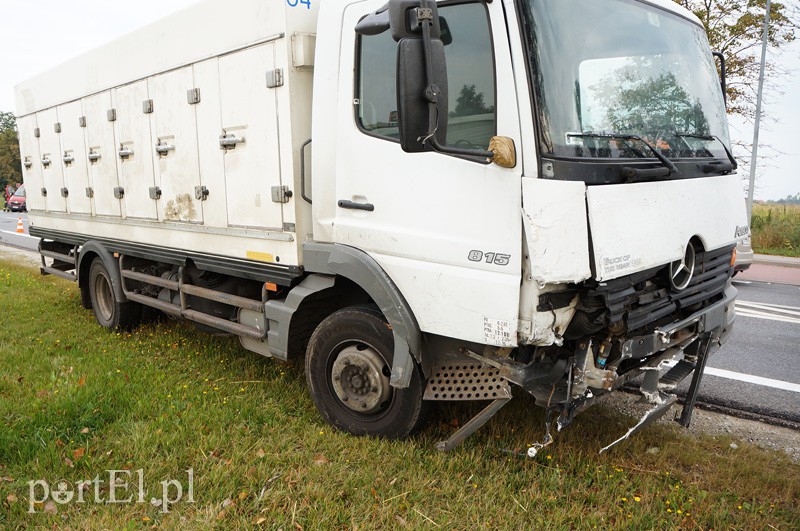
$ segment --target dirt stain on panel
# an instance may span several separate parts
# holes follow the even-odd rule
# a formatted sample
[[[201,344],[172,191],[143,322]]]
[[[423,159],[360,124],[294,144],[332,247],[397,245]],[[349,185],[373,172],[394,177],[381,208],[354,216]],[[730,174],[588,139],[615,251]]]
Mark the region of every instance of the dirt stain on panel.
[[[180,194],[173,200],[169,200],[166,205],[164,215],[165,219],[171,221],[191,221],[195,219],[197,215],[197,212],[194,206],[192,197],[188,194]]]

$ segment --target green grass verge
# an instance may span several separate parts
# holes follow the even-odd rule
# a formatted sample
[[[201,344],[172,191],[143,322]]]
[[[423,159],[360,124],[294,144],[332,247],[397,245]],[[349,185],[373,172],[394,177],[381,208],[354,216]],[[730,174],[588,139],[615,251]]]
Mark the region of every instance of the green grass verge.
[[[796,529],[800,518],[800,467],[783,455],[742,443],[734,451],[728,439],[694,438],[673,427],[654,426],[601,457],[597,450],[624,432],[633,421],[599,405],[585,412],[536,460],[512,454],[541,439],[543,415],[530,399],[519,397],[465,444],[449,454],[438,453],[433,446],[471,416],[477,408],[451,405],[436,408],[425,431],[405,441],[388,441],[359,438],[336,432],[322,422],[307,393],[301,363],[284,364],[244,351],[235,339],[210,337],[178,322],[152,323],[129,334],[108,333],[97,326],[91,313],[81,309],[77,288],[69,283],[0,261],[0,528],[58,527],[138,529],[156,525],[169,528],[262,527],[287,529],[408,527],[413,528],[633,528]],[[61,479],[72,482],[106,476],[99,495],[108,499],[107,470],[143,470],[146,503],[95,504],[93,488],[85,493],[86,503],[35,505],[36,514],[28,514],[28,481],[43,479],[54,486]],[[149,501],[161,495],[161,480],[178,479],[188,489],[186,469],[194,469],[194,503],[178,502],[167,515]]]
[[[751,225],[752,237],[751,241],[753,249],[756,253],[765,254],[796,257],[800,257],[800,205],[762,204],[754,204]]]

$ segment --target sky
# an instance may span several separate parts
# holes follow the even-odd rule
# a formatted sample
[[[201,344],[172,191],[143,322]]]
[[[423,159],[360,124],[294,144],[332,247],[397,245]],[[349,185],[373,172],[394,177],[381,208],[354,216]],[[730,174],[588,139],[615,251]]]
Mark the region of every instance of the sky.
[[[20,82],[159,18],[192,4],[197,0],[138,0],[130,2],[99,0],[0,0],[0,20],[6,21],[0,35],[0,111],[15,111],[13,88]],[[792,73],[780,86],[781,93],[767,91],[770,96],[765,100],[763,111],[768,118],[762,121],[759,154],[768,155],[758,163],[755,199],[777,199],[800,192],[800,62],[800,34],[798,40],[771,58]],[[753,124],[733,118],[731,122],[731,135],[733,139],[750,144],[753,138]],[[749,175],[749,162],[746,167],[740,167],[739,173],[745,178]],[[789,0],[786,2],[800,6],[800,0]]]

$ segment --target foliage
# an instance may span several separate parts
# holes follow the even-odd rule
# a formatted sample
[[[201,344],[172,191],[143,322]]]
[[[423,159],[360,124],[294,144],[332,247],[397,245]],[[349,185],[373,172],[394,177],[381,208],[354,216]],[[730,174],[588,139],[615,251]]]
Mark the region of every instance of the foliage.
[[[752,238],[751,244],[755,253],[789,256],[800,256],[800,207],[796,204],[754,204],[751,225]],[[800,193],[796,196],[788,196],[800,202]]]
[[[483,92],[477,92],[476,84],[471,84],[462,86],[458,97],[455,111],[450,113],[450,117],[465,116],[471,116],[490,113],[492,109],[486,106]]]
[[[6,185],[10,183],[22,183],[21,163],[16,124],[16,120],[14,114],[0,111],[0,190],[4,190]]]
[[[780,204],[789,204],[796,205],[800,204],[800,193],[792,195],[790,194],[783,198],[774,202]]]
[[[766,0],[673,0],[696,14],[705,26],[712,49],[723,53],[726,57],[728,109],[730,113],[752,118],[755,116],[755,107],[760,64],[760,55]],[[795,39],[798,15],[795,9],[782,2],[772,2],[770,18],[769,45],[774,49],[779,49]],[[774,82],[782,73],[775,63],[767,63],[768,88],[775,88]]]
[[[606,110],[605,123],[593,128],[599,131],[606,130],[641,135],[655,142],[662,139],[674,137],[676,132],[682,132],[705,136],[710,134],[708,121],[699,102],[693,101],[676,77],[674,72],[659,72],[648,75],[643,74],[650,66],[639,62],[619,68],[605,78],[600,85],[593,87],[602,105]]]
[[[433,446],[483,406],[441,405],[424,432],[399,442],[349,436],[329,428],[314,409],[304,383],[302,360],[287,365],[243,350],[236,339],[206,336],[179,322],[150,323],[130,333],[109,333],[99,328],[90,312],[81,310],[80,295],[74,284],[0,261],[0,420],[0,528],[142,529],[154,526],[170,529],[255,528],[289,529],[488,528],[525,529],[735,529],[795,528],[800,518],[800,466],[784,455],[725,438],[697,437],[680,432],[677,427],[654,425],[602,456],[597,451],[636,422],[601,404],[580,415],[541,456],[531,460],[516,453],[543,437],[544,414],[522,393],[474,436],[449,454],[436,451]],[[109,499],[108,470],[131,470],[128,488],[119,487],[117,500],[133,494],[132,503],[94,504],[94,489],[85,492],[85,503],[35,505],[35,514],[28,514],[28,480],[71,482],[105,476],[100,495]],[[178,502],[167,515],[151,499],[162,495],[160,481],[181,480],[186,493],[188,468],[194,471],[194,503]],[[143,469],[145,503],[136,503],[136,471]]]

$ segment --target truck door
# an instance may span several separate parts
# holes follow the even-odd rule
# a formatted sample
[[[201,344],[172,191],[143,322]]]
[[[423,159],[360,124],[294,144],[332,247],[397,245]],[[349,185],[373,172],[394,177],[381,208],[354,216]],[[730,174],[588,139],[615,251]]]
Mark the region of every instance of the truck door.
[[[86,190],[89,186],[89,175],[87,153],[84,130],[81,119],[84,115],[81,100],[58,107],[58,114],[62,130],[60,137],[61,145],[61,153],[63,157],[65,187],[68,191],[67,202],[69,213],[86,214],[91,214],[91,202]]]
[[[38,138],[35,132],[38,126],[36,114],[32,114],[19,118],[17,122],[19,133],[23,178],[26,189],[26,204],[29,211],[35,210],[46,211],[46,198],[40,193],[44,185],[43,181],[41,157]]]
[[[153,159],[156,147],[155,143],[151,141],[149,116],[153,108],[148,95],[147,81],[141,81],[136,83],[116,88],[114,92],[114,97],[117,113],[117,119],[114,123],[116,140],[121,151],[128,154],[119,161],[119,179],[125,191],[124,196],[125,212],[127,218],[157,219],[156,199],[158,195],[154,192],[151,199],[151,190],[155,185],[154,178]]]
[[[383,4],[382,0],[351,5],[345,12],[339,75],[339,102],[337,118],[335,212],[332,231],[333,241],[366,250],[384,269],[409,302],[423,331],[489,344],[516,346],[521,262],[521,164],[510,170],[483,161],[431,152],[411,154],[403,152],[397,140],[396,45],[388,31],[376,36],[357,37],[353,29],[360,18]],[[486,148],[492,136],[497,134],[513,138],[519,150],[519,119],[502,3],[473,2],[439,4],[439,15],[445,19],[453,40],[446,48],[449,94],[449,120],[447,140],[448,145]],[[321,169],[315,167],[317,179]]]
[[[194,105],[202,104],[202,93],[195,87],[192,67],[184,68],[150,78],[148,82],[149,93],[155,109],[151,118],[153,150],[158,145],[160,152],[155,161],[156,171],[161,192],[159,219],[163,221],[194,222],[203,222],[202,200],[197,197],[201,181],[197,142],[196,114]]]
[[[221,57],[219,63],[222,122],[221,138],[224,161],[227,201],[228,222],[229,226],[265,228],[282,231],[282,202],[272,202],[271,188],[280,186],[280,154],[278,136],[278,120],[276,102],[276,88],[266,88],[265,75],[274,70],[274,44],[268,43],[246,50]]]
[[[118,147],[115,142],[113,122],[108,119],[114,117],[113,107],[110,92],[104,92],[84,99],[84,108],[86,119],[86,134],[88,149],[87,156],[89,164],[94,210],[96,216],[121,217],[121,200],[115,196],[115,189],[119,187],[117,173]]]
[[[56,108],[52,108],[38,113],[38,121],[40,125],[40,145],[42,160],[42,167],[44,186],[47,192],[47,212],[66,213],[66,201],[62,194],[62,188],[64,188],[64,177],[62,155],[60,143],[60,125]]]

